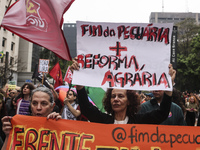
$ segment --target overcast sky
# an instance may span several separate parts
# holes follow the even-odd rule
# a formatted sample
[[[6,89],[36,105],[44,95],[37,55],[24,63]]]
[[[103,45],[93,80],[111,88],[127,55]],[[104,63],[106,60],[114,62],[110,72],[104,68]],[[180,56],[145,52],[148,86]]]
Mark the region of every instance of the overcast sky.
[[[126,23],[130,22],[131,23],[148,23],[149,21],[149,17],[151,12],[187,12],[200,13],[200,0],[75,0],[74,2],[69,9],[64,15],[64,22],[67,23],[74,23],[78,20],[82,21],[105,22],[122,22]],[[162,7],[163,5],[164,3],[164,8]]]

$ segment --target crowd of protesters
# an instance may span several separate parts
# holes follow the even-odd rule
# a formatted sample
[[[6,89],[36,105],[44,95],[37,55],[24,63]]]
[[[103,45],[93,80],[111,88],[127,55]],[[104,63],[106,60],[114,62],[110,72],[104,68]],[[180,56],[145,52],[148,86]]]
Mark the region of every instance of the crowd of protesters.
[[[190,92],[186,91],[182,92],[174,88],[173,91],[172,97],[172,102],[178,105],[182,111],[184,118],[184,119],[186,123],[185,125],[190,126],[200,126],[200,93],[194,92]],[[152,93],[147,91],[146,93],[145,91],[140,93],[141,99],[141,105],[146,102],[153,99],[154,97],[153,91]],[[150,98],[149,100],[149,95],[151,95]]]
[[[34,115],[31,109],[31,100],[32,102],[31,96],[33,95],[33,91],[34,91],[42,87],[44,87],[44,85],[39,84],[37,86],[31,83],[24,83],[20,88],[18,87],[15,89],[9,89],[9,86],[7,85],[3,88],[0,89],[0,119],[3,120],[4,116],[8,116],[12,117],[17,114],[23,115],[36,116],[40,116],[40,111],[42,114],[42,107],[44,106],[38,106],[36,109],[38,113]],[[52,112],[59,113],[61,118],[61,114],[63,119],[67,119],[76,120],[77,117],[77,119],[86,121],[88,119],[81,119],[80,115],[81,117],[80,109],[78,106],[77,96],[75,92],[73,90],[69,90],[67,93],[66,97],[63,102],[59,99],[59,91],[55,91],[53,85],[49,85],[50,88],[47,88],[51,91],[52,95],[52,99],[54,104],[52,108],[53,108]],[[6,136],[2,129],[4,121],[0,121],[0,150],[6,138]]]
[[[200,116],[199,114],[200,96],[198,93],[186,92],[181,92],[174,88],[172,95],[168,95],[164,94],[164,91],[155,91],[151,92],[147,91],[133,92],[127,90],[124,95],[116,90],[108,90],[106,94],[105,99],[103,102],[104,108],[109,114],[114,114],[110,117],[108,114],[102,113],[91,104],[87,99],[87,95],[83,87],[77,86],[77,91],[69,90],[66,95],[66,97],[63,102],[59,98],[59,91],[55,91],[54,87],[50,85],[50,90],[52,94],[54,103],[53,112],[58,113],[62,119],[78,120],[82,120],[80,116],[86,115],[83,120],[104,123],[144,123],[172,125],[177,125],[200,126]],[[20,88],[14,89],[4,88],[0,89],[0,116],[1,120],[6,116],[13,116],[17,114],[26,115],[31,115],[38,116],[41,114],[33,114],[31,107],[31,97],[32,91],[36,90],[43,85],[36,86],[31,83],[26,83]],[[120,113],[116,112],[118,108],[113,107],[109,104],[115,101],[116,97],[120,97],[125,100],[126,94],[128,100],[126,103],[124,100],[125,115],[129,117],[124,119],[126,121],[119,121],[115,118],[121,118]],[[1,121],[0,124],[0,148],[1,148],[6,138],[6,136],[2,129],[4,121]],[[166,105],[169,105],[170,110],[168,110]],[[92,117],[96,114],[100,117]],[[130,98],[135,100],[133,101],[129,100]],[[164,114],[161,116],[156,114]],[[104,120],[106,116],[107,120]],[[82,108],[78,105],[80,104]],[[39,110],[40,108],[35,108]]]

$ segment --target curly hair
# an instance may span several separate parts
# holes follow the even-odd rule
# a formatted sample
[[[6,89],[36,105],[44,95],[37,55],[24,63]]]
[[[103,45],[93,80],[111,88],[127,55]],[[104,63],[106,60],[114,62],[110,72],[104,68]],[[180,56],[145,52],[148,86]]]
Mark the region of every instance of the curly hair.
[[[128,104],[127,109],[126,115],[128,116],[132,116],[137,113],[140,107],[140,100],[139,96],[135,91],[131,90],[126,90],[127,98],[129,102],[129,106]],[[108,89],[103,100],[103,104],[105,111],[109,114],[110,114],[114,115],[114,111],[112,109],[111,102],[111,98],[112,90],[114,89]]]
[[[173,102],[180,106],[184,114],[186,111],[186,109],[183,102],[184,101],[184,97],[183,99],[181,95],[183,94],[180,92],[180,91],[174,88],[173,89],[172,98],[172,102]]]
[[[21,88],[21,93],[20,93],[22,98],[24,98],[23,90],[27,84],[28,88],[29,90],[30,88],[30,96],[33,89],[34,91],[35,87],[32,83],[24,83],[24,84]]]
[[[197,100],[195,96],[190,96],[189,99],[190,104],[191,102],[191,98],[195,99],[194,100],[194,103],[198,104]]]

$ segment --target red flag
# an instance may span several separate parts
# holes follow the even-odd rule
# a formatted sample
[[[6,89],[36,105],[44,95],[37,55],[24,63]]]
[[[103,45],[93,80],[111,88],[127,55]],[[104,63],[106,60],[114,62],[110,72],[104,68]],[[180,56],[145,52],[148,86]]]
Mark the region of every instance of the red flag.
[[[19,0],[9,7],[4,16],[1,26],[8,30],[29,41],[44,47],[52,51],[60,57],[66,60],[72,60],[70,55],[68,46],[61,28],[63,21],[63,15],[68,9],[75,0]]]
[[[62,74],[59,63],[57,63],[51,70],[49,73],[49,74],[55,81],[54,88],[59,87],[57,86],[63,85]]]
[[[65,81],[69,84],[71,84],[73,74],[70,69],[70,67],[68,67],[68,68],[65,75],[64,80]]]

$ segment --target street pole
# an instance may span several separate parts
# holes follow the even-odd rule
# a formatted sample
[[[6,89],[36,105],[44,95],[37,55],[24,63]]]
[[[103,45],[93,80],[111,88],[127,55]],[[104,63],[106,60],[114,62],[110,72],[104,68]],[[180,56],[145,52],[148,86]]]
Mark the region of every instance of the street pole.
[[[5,62],[4,75],[4,82],[3,80],[5,86],[6,82],[7,84],[7,74],[6,76],[7,72],[8,64],[9,52],[6,52]]]

